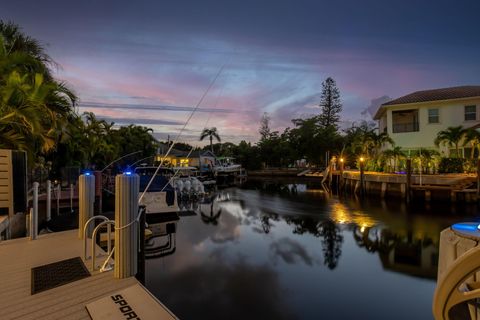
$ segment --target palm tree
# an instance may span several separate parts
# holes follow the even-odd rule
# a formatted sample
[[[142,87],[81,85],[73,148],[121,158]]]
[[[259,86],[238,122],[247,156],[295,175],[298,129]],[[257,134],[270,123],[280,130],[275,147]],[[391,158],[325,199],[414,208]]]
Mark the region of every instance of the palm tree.
[[[470,144],[471,148],[472,148],[471,155],[470,154],[471,159],[474,159],[475,148],[476,149],[478,150],[478,154],[480,157],[480,132],[475,129],[471,128],[469,128],[465,130],[465,135],[464,146],[468,144]]]
[[[390,149],[386,150],[383,152],[383,156],[387,159],[393,159],[394,163],[393,164],[393,171],[396,171],[397,169],[398,160],[406,155],[404,153],[401,148],[402,147],[397,146]]]
[[[0,50],[4,49],[2,54],[11,56],[11,61],[16,62],[13,65],[28,67],[30,72],[41,72],[46,78],[49,81],[53,80],[51,73],[48,67],[56,65],[54,61],[46,54],[43,46],[35,39],[24,34],[21,30],[19,26],[11,22],[5,22],[0,19]],[[27,65],[24,61],[28,61]]]
[[[217,138],[215,139],[219,142],[221,142],[221,140],[218,134],[217,128],[215,127],[213,127],[209,129],[205,128],[205,130],[204,128],[200,136],[200,140],[201,142],[204,138],[209,137],[211,151],[213,154],[213,138]]]
[[[367,167],[374,170],[378,169],[380,165],[379,161],[381,156],[380,151],[387,144],[393,145],[393,141],[386,132],[378,133],[378,127],[377,129],[373,123],[362,122],[359,126],[354,126],[346,131],[350,141],[349,146],[350,151],[354,156],[362,155],[368,159]]]
[[[77,97],[62,83],[54,80],[48,67],[55,64],[44,51],[42,46],[34,39],[23,34],[15,24],[0,21],[0,146],[8,148],[14,148],[28,151],[30,159],[34,159],[40,153],[46,153],[54,149],[55,145],[64,137],[63,133],[67,130],[70,118],[74,112],[73,107]]]
[[[56,109],[61,107],[67,110],[71,103],[63,92],[63,88],[61,88],[54,82],[45,82],[42,74],[35,74],[32,76],[28,74],[21,74],[16,71],[12,71],[5,79],[3,85],[0,85],[0,122],[3,124],[0,130],[0,135],[6,135],[4,141],[11,140],[12,137],[17,137],[16,141],[24,140],[29,146],[20,144],[8,146],[4,144],[4,147],[17,148],[35,153],[38,152],[48,152],[53,148],[58,139],[58,131],[63,128],[65,118],[65,114],[51,110],[52,101]]]
[[[440,155],[438,151],[432,149],[420,148],[412,152],[412,156],[418,166],[419,170],[421,171],[425,171],[425,173],[428,173],[429,169],[432,168],[434,169],[436,165],[435,163],[436,158]]]
[[[465,136],[465,130],[462,126],[458,126],[456,127],[449,127],[446,129],[439,132],[438,133],[436,138],[434,142],[436,146],[438,146],[442,144],[444,144],[450,147],[455,147],[456,157],[459,157],[459,145],[461,141]]]

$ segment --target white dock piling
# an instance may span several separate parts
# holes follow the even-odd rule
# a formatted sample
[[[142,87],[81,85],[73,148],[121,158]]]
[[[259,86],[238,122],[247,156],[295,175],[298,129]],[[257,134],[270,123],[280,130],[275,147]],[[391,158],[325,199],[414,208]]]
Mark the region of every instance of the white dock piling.
[[[39,183],[34,181],[33,186],[33,207],[30,214],[30,222],[29,226],[30,232],[30,240],[34,240],[37,239],[38,231],[38,195]]]
[[[79,239],[83,239],[84,234],[83,232],[83,228],[85,224],[94,214],[95,187],[95,177],[88,173],[79,176],[79,231],[78,235]],[[91,234],[94,226],[90,224],[87,234]]]
[[[57,186],[56,198],[56,202],[57,202],[56,206],[57,216],[59,216],[60,212],[60,205],[61,189],[61,185],[59,182]]]
[[[138,239],[138,227],[136,220],[138,213],[138,207],[139,185],[140,179],[138,175],[129,173],[117,175],[115,181],[115,265],[114,274],[115,278],[125,278],[133,276],[137,273],[137,261]]]
[[[73,205],[74,189],[74,185],[72,184],[70,184],[70,213],[73,213]]]
[[[51,220],[51,181],[49,180],[47,180],[46,185],[46,220],[49,221]]]

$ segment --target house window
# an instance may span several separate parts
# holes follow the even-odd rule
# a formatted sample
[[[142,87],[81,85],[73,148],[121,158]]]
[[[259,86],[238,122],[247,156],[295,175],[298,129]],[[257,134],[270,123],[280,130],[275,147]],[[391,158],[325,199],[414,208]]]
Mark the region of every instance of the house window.
[[[431,124],[439,123],[439,109],[428,109],[428,123]]]
[[[415,132],[419,131],[418,110],[404,110],[400,111],[392,111],[392,132],[395,133],[411,132]]]
[[[476,105],[473,105],[469,106],[465,106],[464,109],[464,117],[465,121],[477,120],[476,119]]]

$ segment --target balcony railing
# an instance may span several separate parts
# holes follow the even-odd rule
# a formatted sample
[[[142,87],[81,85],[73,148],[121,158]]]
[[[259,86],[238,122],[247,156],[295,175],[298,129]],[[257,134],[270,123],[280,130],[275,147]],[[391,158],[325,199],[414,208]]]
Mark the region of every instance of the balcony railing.
[[[393,124],[393,133],[416,132],[420,131],[419,130],[419,126],[418,122],[413,122],[411,123],[403,123]]]

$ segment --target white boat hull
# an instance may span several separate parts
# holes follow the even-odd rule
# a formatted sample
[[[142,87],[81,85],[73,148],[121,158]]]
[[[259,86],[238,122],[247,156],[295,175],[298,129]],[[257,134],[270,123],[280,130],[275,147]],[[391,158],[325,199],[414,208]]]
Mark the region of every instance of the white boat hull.
[[[149,214],[161,213],[174,212],[178,212],[179,208],[177,200],[177,195],[174,196],[174,201],[172,205],[168,205],[166,199],[166,192],[146,192],[139,205],[144,205],[146,208],[146,213]]]

